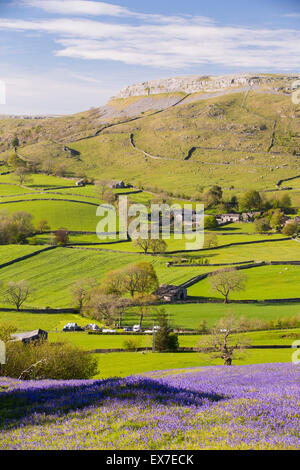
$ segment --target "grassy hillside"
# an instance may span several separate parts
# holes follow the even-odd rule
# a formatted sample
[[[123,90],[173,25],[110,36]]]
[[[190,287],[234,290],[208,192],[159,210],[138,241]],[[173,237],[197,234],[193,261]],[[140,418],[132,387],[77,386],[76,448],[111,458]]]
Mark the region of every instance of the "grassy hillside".
[[[225,190],[233,187],[237,191],[253,188],[262,190],[275,188],[278,181],[300,174],[300,166],[295,154],[299,153],[299,107],[293,105],[289,95],[279,94],[266,89],[256,89],[252,91],[230,93],[211,97],[195,94],[189,97],[171,94],[137,97],[113,100],[105,107],[76,115],[37,121],[27,120],[1,120],[3,160],[9,156],[9,139],[16,134],[20,141],[19,153],[30,160],[51,167],[53,171],[62,165],[70,175],[87,175],[94,178],[124,179],[136,184],[191,196],[214,184],[220,184]],[[64,144],[81,153],[74,157]],[[145,157],[144,151],[156,158]]]

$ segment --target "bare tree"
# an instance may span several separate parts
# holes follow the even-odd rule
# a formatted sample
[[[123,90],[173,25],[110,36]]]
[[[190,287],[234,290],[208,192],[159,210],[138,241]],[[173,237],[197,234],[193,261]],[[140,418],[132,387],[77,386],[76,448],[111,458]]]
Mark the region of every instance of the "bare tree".
[[[100,181],[96,181],[95,186],[96,186],[95,190],[96,188],[97,193],[99,193],[101,197],[102,201],[104,199],[104,195],[108,188],[109,181],[107,180],[98,180]]]
[[[139,326],[141,328],[142,328],[142,324],[145,317],[149,316],[151,309],[151,305],[157,301],[157,298],[153,295],[148,295],[150,294],[146,295],[142,295],[138,296],[135,300],[135,303],[138,305],[140,313]]]
[[[88,301],[90,297],[90,293],[91,289],[95,287],[96,283],[96,280],[91,278],[92,279],[80,279],[78,280],[71,286],[70,291],[73,301],[80,311],[81,312]]]
[[[150,238],[144,239],[140,237],[133,241],[134,246],[141,248],[144,252],[145,254],[151,249],[152,241]]]
[[[7,302],[16,306],[17,310],[20,310],[20,308],[24,303],[29,298],[33,291],[28,282],[24,280],[18,281],[12,281],[8,283],[5,293],[5,297]]]
[[[122,326],[122,322],[123,318],[126,313],[128,308],[130,307],[131,303],[130,299],[123,298],[119,298],[117,299],[116,300],[116,306],[117,324],[118,328],[121,328]]]
[[[33,181],[31,177],[30,179],[30,171],[27,167],[23,166],[18,166],[20,167],[17,167],[14,174],[16,179],[20,185],[23,185],[25,183],[29,183]]]
[[[245,290],[245,286],[247,279],[245,275],[239,272],[235,269],[227,269],[229,270],[224,270],[210,276],[211,286],[213,290],[219,292],[224,298],[224,303],[228,303],[228,297],[230,292],[236,291],[240,291]]]
[[[103,322],[104,324],[109,326],[113,324],[115,320],[118,303],[118,296],[103,294],[99,289],[91,290],[90,296],[87,307],[85,309],[88,313],[90,315],[97,320]]]
[[[210,354],[212,359],[220,358],[224,361],[224,365],[229,366],[232,364],[232,359],[237,358],[237,351],[240,351],[250,345],[246,338],[239,333],[245,331],[244,322],[235,316],[229,313],[223,318],[222,318],[215,324],[206,340],[202,341],[198,344],[199,351]]]
[[[47,221],[48,220],[42,219],[41,220],[37,222],[36,226],[36,230],[39,232],[43,233],[44,232],[50,231],[51,229]]]

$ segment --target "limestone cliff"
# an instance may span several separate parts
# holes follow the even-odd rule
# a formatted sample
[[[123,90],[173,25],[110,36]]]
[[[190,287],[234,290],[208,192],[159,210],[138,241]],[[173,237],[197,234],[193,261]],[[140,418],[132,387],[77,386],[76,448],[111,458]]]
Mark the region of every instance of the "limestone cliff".
[[[141,83],[125,87],[115,98],[127,98],[133,96],[140,96],[165,93],[180,92],[188,93],[207,92],[216,92],[230,88],[252,87],[266,85],[266,84],[273,85],[274,89],[286,91],[290,91],[291,82],[299,77],[290,75],[244,74],[237,75],[215,76],[194,76],[176,77],[154,80]]]

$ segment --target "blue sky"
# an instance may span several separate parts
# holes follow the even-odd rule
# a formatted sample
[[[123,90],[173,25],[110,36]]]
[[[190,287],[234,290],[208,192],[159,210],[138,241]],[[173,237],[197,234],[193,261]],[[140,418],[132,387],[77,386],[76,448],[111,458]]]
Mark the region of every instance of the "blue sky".
[[[212,74],[273,72],[300,73],[300,0],[252,0],[248,2],[233,0],[171,0],[152,0],[148,2],[133,0],[120,0],[105,2],[94,0],[0,0],[0,81],[6,82],[6,104],[0,104],[0,114],[60,114],[77,112],[103,104],[123,87],[133,83],[170,76],[196,74],[203,75]]]

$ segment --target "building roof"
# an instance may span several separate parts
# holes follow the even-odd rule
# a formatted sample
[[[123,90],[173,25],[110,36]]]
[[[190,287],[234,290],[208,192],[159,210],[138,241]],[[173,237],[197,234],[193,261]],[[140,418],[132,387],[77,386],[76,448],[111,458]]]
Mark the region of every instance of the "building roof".
[[[10,336],[16,341],[22,341],[28,339],[39,337],[47,337],[48,335],[49,334],[45,331],[40,329],[36,329],[38,330],[35,330],[28,332],[13,334]]]
[[[154,292],[154,294],[159,296],[170,295],[175,295],[180,291],[186,288],[183,288],[185,287],[171,285],[163,284]]]

